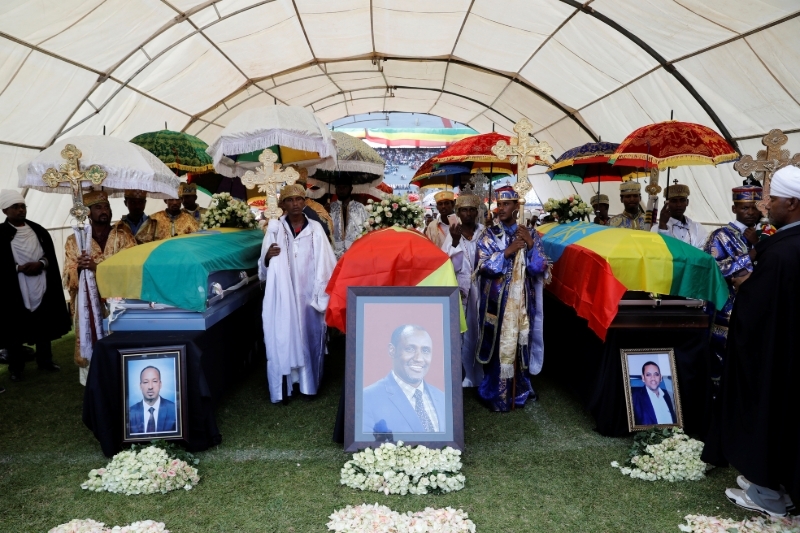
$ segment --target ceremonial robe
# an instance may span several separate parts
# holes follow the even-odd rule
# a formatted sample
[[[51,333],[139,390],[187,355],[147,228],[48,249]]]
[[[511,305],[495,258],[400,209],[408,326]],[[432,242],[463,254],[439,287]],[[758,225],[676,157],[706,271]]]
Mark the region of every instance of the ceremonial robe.
[[[155,240],[162,240],[176,236],[194,233],[200,229],[200,225],[194,217],[182,211],[174,218],[165,211],[160,211],[149,217],[156,223]]]
[[[542,315],[543,299],[543,281],[548,269],[548,260],[537,232],[531,233],[535,246],[525,251],[526,269],[524,284],[524,298],[530,323],[526,344],[518,345],[514,369],[516,384],[510,379],[501,379],[501,365],[499,359],[500,339],[505,311],[508,303],[514,258],[519,252],[506,259],[503,252],[513,240],[517,229],[517,223],[509,227],[499,223],[484,231],[477,244],[477,256],[479,276],[480,298],[478,319],[480,326],[477,348],[477,359],[484,364],[484,377],[479,387],[479,394],[495,411],[509,411],[513,403],[522,407],[529,397],[535,394],[525,370],[538,375],[543,363],[543,319]]]
[[[755,266],[751,275],[739,288],[732,311],[728,336],[728,348],[721,385],[722,395],[722,446],[725,459],[752,483],[775,490],[782,484],[795,502],[800,502],[800,399],[797,393],[797,376],[800,371],[800,249],[800,225],[779,231],[756,245]]]
[[[190,210],[186,208],[182,208],[182,211],[190,215],[201,225],[201,217],[207,212],[207,208],[202,208],[204,207],[197,206],[194,210]]]
[[[429,223],[425,230],[425,234],[428,239],[441,249],[449,235],[449,225],[441,221],[440,216],[437,215],[435,219]]]
[[[137,244],[143,244],[151,242],[155,240],[156,230],[156,222],[147,215],[143,215],[138,224],[135,223],[128,218],[128,215],[123,215],[120,220],[127,224],[136,240]]]
[[[364,225],[369,218],[369,214],[364,206],[353,199],[348,203],[346,217],[344,215],[341,201],[338,200],[331,203],[331,209],[330,214],[333,224],[333,235],[335,256],[337,261],[361,235],[365,227]]]
[[[304,213],[309,218],[318,222],[322,225],[324,232],[329,239],[332,245],[333,243],[332,238],[333,228],[333,224],[331,216],[321,204],[312,198],[306,198],[305,201],[306,206],[304,209]]]
[[[607,225],[611,227],[616,227],[639,230],[650,231],[650,225],[646,222],[645,213],[640,207],[639,213],[635,216],[630,215],[627,211],[623,211],[623,212],[610,218]]]
[[[287,392],[291,396],[292,383],[298,383],[301,393],[311,395],[316,394],[322,376],[326,329],[324,318],[329,299],[325,289],[335,266],[336,260],[321,225],[313,220],[307,220],[307,225],[295,236],[285,215],[278,221],[271,219],[263,242],[259,264],[259,278],[266,282],[262,313],[267,359],[267,375],[271,401],[275,404],[283,399],[282,388],[283,378],[288,379]],[[267,251],[274,242],[281,248],[280,254],[270,260],[268,268],[264,263]]]
[[[651,231],[664,235],[671,236],[696,248],[702,248],[707,240],[708,234],[703,226],[687,217],[685,217],[685,223],[671,217],[666,224],[667,230],[660,229],[658,224],[653,224]]]

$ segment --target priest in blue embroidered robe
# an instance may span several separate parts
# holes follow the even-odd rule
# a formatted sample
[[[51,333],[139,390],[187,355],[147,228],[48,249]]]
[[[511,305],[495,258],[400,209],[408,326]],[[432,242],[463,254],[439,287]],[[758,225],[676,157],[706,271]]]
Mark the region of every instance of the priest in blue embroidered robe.
[[[729,298],[721,309],[717,310],[712,327],[711,346],[714,355],[711,368],[711,375],[715,393],[718,389],[726,348],[729,322],[735,299],[737,278],[741,278],[753,271],[754,246],[760,239],[754,227],[762,216],[755,203],[762,200],[762,188],[755,186],[742,186],[733,189],[733,202],[732,211],[736,216],[736,220],[712,232],[706,241],[703,250],[714,257],[727,283],[729,290]]]
[[[486,230],[478,241],[477,254],[480,293],[479,318],[480,329],[476,356],[484,366],[484,377],[479,386],[479,395],[493,411],[510,411],[514,405],[522,407],[529,398],[537,399],[527,373],[538,374],[543,364],[542,293],[545,277],[549,275],[549,262],[537,234],[517,225],[516,221],[519,207],[519,197],[512,188],[497,189],[498,222]]]

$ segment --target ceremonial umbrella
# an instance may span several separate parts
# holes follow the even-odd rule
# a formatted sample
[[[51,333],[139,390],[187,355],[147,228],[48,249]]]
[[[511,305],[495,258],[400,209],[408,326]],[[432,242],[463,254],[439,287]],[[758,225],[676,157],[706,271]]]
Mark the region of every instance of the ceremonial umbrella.
[[[331,133],[320,119],[306,108],[293,106],[270,106],[247,111],[235,117],[222,132],[217,140],[206,151],[212,158],[216,171],[228,177],[242,176],[245,172],[260,165],[259,161],[237,161],[230,157],[254,152],[260,152],[268,148],[279,147],[273,150],[281,159],[282,165],[293,164],[306,168],[320,167],[335,169],[336,150]]]
[[[371,232],[357,240],[340,259],[325,290],[330,298],[326,314],[326,324],[345,333],[347,329],[346,322],[347,288],[354,286],[457,286],[457,281],[450,258],[418,231],[395,227],[391,227]],[[465,331],[467,326],[461,309],[461,332]]]
[[[211,172],[202,174],[188,173],[187,178],[188,183],[194,184],[201,190],[210,195],[226,192],[232,195],[231,196],[240,200],[247,200],[247,190],[238,177],[233,178],[227,177],[217,173]]]
[[[492,148],[498,142],[502,140],[510,144],[512,139],[509,136],[493,132],[471,136],[454,143],[436,156],[430,158],[433,164],[464,162],[501,163],[508,163],[507,159],[500,159],[492,152]],[[528,159],[528,167],[535,164],[547,166],[548,163],[535,156]]]
[[[474,175],[480,172],[493,181],[508,175],[514,175],[509,162],[501,163],[465,162],[459,163],[434,163],[431,158],[423,163],[413,177],[410,183],[421,188],[448,188],[461,187],[467,175]]]
[[[181,132],[172,131],[165,129],[159,131],[140,134],[133,138],[130,142],[144,148],[157,157],[169,168],[198,174],[214,171],[212,158],[206,152],[208,145],[197,137]]]
[[[361,140],[342,132],[333,131],[332,136],[336,145],[336,168],[332,170],[323,169],[317,170],[313,176],[309,178],[308,184],[330,189],[332,184],[348,184],[354,187],[353,192],[359,194],[371,194],[370,189],[378,186],[384,179],[385,162],[381,157],[378,152]]]
[[[547,224],[537,228],[542,237],[541,242],[548,257],[553,263],[552,280],[547,288],[564,303],[574,308],[580,317],[587,319],[589,327],[603,340],[617,313],[619,301],[626,291],[641,291],[711,301],[719,309],[726,303],[729,294],[727,284],[712,256],[677,239],[656,233],[604,226],[585,222],[572,222],[567,224]]]
[[[597,182],[599,191],[600,182],[626,181],[640,177],[644,177],[647,174],[638,172],[635,166],[610,165],[609,160],[620,144],[605,142],[592,142],[566,151],[547,169],[552,180],[561,180],[582,183],[592,183]]]
[[[33,160],[18,167],[19,187],[27,187],[46,192],[73,194],[73,189],[68,181],[60,181],[55,188],[50,186],[43,180],[43,175],[50,169],[65,169],[65,157],[62,153],[67,145],[71,145],[78,150],[79,170],[85,170],[93,166],[106,173],[106,177],[99,183],[110,196],[122,197],[125,189],[137,189],[147,191],[150,198],[176,198],[180,180],[169,168],[154,155],[143,148],[123,139],[107,136],[88,135],[78,136],[60,140],[38,154]],[[86,189],[91,186],[89,181],[81,181],[80,187]]]

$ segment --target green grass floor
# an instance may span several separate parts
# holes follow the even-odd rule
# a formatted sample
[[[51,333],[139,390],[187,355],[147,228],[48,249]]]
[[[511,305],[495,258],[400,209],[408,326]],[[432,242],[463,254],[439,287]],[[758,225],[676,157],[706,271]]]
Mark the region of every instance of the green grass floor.
[[[686,514],[702,514],[741,518],[746,516],[724,498],[724,488],[735,485],[735,470],[715,469],[703,481],[678,483],[633,481],[609,466],[612,460],[624,461],[631,439],[602,437],[593,431],[593,421],[574,398],[545,375],[534,379],[541,400],[509,414],[490,413],[479,404],[471,390],[465,394],[465,424],[466,450],[463,459],[467,484],[465,490],[441,496],[390,496],[353,490],[339,484],[339,470],[349,456],[330,440],[342,382],[344,352],[340,348],[329,354],[322,391],[314,400],[293,397],[288,405],[270,405],[263,362],[231,390],[216,413],[223,440],[218,448],[199,454],[201,482],[195,489],[162,495],[130,496],[90,493],[79,488],[90,470],[108,463],[92,434],[81,422],[82,389],[72,360],[73,336],[54,342],[55,357],[63,372],[43,374],[30,362],[22,383],[10,383],[6,366],[0,366],[0,385],[7,388],[0,401],[0,532],[42,532],[74,518],[91,518],[115,526],[149,518],[164,522],[173,533],[204,532],[324,532],[329,513],[346,505],[377,502],[401,511],[450,506],[466,510],[480,532],[675,532]]]

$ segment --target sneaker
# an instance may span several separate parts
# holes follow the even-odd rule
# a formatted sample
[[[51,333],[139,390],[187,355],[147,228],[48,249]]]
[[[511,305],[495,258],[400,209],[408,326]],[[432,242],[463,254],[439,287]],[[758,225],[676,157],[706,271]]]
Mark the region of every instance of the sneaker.
[[[758,505],[749,498],[744,490],[740,489],[726,489],[725,494],[730,502],[740,507],[774,517],[785,517],[788,513],[785,511],[779,514],[768,510]]]
[[[751,484],[743,475],[739,475],[736,480],[738,485],[742,490],[746,492],[750,488]],[[785,489],[781,484],[781,491],[784,492],[784,503],[786,506],[787,510],[794,509],[795,506],[789,495],[785,493]]]

